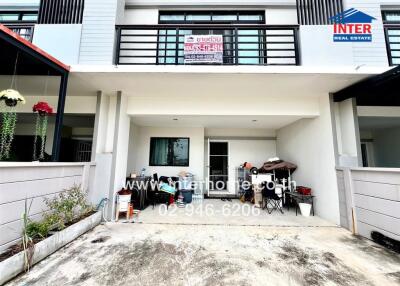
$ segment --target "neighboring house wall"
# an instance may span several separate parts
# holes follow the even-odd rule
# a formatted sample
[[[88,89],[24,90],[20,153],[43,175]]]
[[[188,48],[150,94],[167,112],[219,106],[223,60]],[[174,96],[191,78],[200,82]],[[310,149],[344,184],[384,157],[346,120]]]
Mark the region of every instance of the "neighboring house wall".
[[[85,164],[77,163],[14,163],[2,162],[0,165],[0,234],[0,253],[8,247],[18,242],[21,236],[23,226],[21,216],[24,212],[25,200],[31,207],[29,213],[29,218],[33,220],[40,220],[43,214],[47,210],[43,198],[52,198],[75,184],[82,185],[83,190],[87,190],[91,184],[91,178],[88,177],[93,173],[94,165],[89,163]],[[94,204],[97,200],[94,201],[93,188],[91,188],[88,195],[90,202]],[[32,190],[36,191],[33,194]]]
[[[376,231],[394,239],[400,240],[400,169],[370,168],[337,168],[339,183],[343,177],[342,189],[347,201],[342,205],[347,205],[348,210],[350,206],[350,211],[345,212],[341,207],[341,217],[347,217],[348,224],[340,224],[343,226],[355,231],[355,233],[371,239],[371,232]],[[351,212],[355,215],[353,220]]]
[[[314,205],[317,215],[332,222],[339,224],[340,220],[339,213],[339,205],[335,167],[334,140],[332,128],[332,121],[329,98],[328,94],[319,96],[320,112],[320,116],[314,119],[302,119],[290,125],[277,130],[277,154],[283,159],[294,163],[298,165],[298,169],[294,172],[293,178],[297,184],[311,187],[314,195],[316,196]]]

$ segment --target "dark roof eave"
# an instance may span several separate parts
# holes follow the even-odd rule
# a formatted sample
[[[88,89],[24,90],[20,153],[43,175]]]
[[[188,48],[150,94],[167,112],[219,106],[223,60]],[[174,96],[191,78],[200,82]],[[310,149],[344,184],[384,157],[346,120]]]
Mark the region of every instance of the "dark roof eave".
[[[339,102],[353,97],[357,98],[363,96],[382,96],[380,92],[392,84],[396,81],[400,81],[400,65],[383,73],[378,75],[372,76],[366,79],[362,80],[343,89],[334,93],[333,96],[335,102]]]

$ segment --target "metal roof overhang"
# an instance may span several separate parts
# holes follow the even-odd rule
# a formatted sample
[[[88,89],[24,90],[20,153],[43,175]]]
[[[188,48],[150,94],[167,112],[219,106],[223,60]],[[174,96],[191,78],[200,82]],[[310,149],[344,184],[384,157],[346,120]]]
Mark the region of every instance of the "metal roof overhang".
[[[357,105],[362,106],[400,106],[400,95],[399,91],[400,83],[400,66],[389,70],[387,72],[367,78],[349,86],[333,94],[335,103],[351,98],[356,98]]]

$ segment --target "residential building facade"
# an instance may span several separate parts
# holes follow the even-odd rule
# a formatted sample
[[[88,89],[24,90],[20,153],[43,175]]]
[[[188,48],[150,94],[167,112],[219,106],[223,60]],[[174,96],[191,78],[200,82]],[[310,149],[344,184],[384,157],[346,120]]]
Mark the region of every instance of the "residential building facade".
[[[184,170],[194,174],[197,181],[222,181],[227,183],[222,189],[211,189],[205,183],[204,192],[213,195],[236,195],[235,181],[237,168],[245,161],[259,167],[272,156],[298,164],[298,170],[292,175],[297,184],[311,187],[316,198],[315,208],[317,216],[345,226],[349,218],[341,209],[340,188],[337,167],[400,167],[400,154],[393,145],[400,143],[400,109],[395,106],[373,106],[358,103],[356,99],[335,100],[333,93],[370,76],[381,74],[400,62],[400,0],[329,0],[317,1],[285,0],[225,1],[141,0],[19,1],[0,1],[0,21],[64,63],[71,66],[65,109],[65,120],[71,140],[90,141],[90,146],[77,148],[82,155],[73,158],[78,162],[83,157],[96,163],[93,200],[97,201],[104,197],[113,200],[116,192],[124,186],[126,177],[133,173],[141,173],[173,176]],[[371,17],[371,41],[334,42],[334,16],[353,8]],[[19,79],[19,86],[25,93],[28,104],[18,107],[20,113],[29,113],[38,96],[56,106],[55,81],[44,79]],[[185,44],[191,38],[222,39],[220,58],[215,62],[190,63],[186,57]],[[52,132],[54,125],[50,124],[46,148],[50,153]],[[43,92],[43,86],[48,86],[47,94]]]

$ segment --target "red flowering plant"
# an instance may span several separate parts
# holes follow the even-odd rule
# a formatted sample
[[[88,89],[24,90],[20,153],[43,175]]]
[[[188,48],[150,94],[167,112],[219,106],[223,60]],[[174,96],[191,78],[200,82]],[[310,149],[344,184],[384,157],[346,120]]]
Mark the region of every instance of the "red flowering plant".
[[[52,115],[53,113],[53,108],[46,102],[39,102],[33,106],[33,112],[38,112],[40,116],[48,115]]]
[[[53,108],[46,102],[39,102],[33,106],[33,112],[37,113],[36,125],[36,129],[34,141],[33,158],[34,161],[39,160],[44,160],[45,156],[45,149],[47,129],[48,119],[48,115],[53,115]],[[38,140],[40,138],[40,144],[38,147]],[[39,156],[36,154],[39,152]]]

